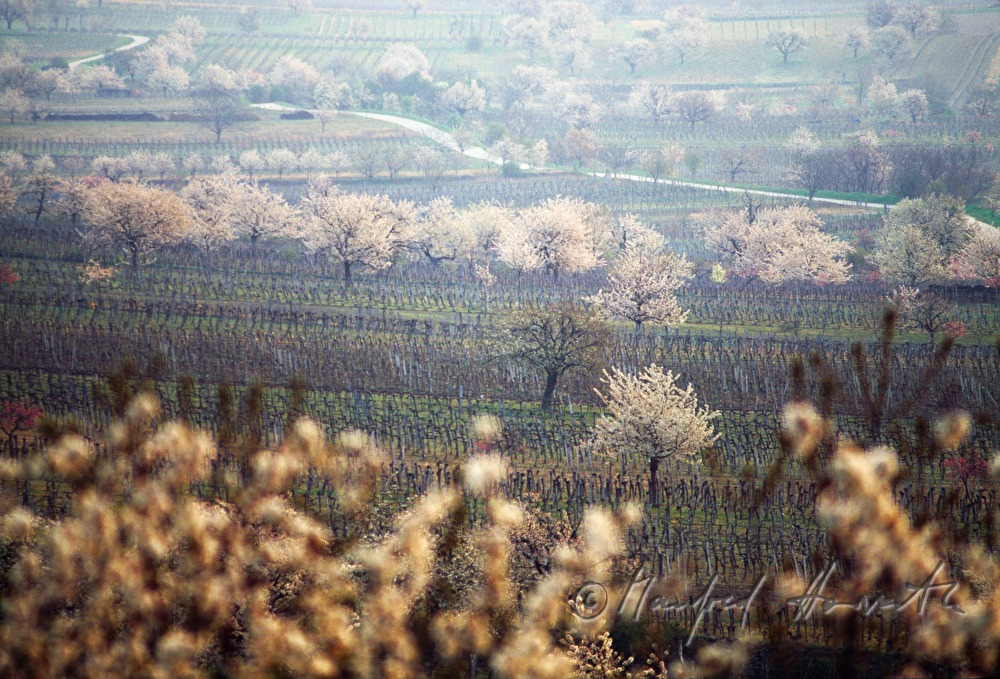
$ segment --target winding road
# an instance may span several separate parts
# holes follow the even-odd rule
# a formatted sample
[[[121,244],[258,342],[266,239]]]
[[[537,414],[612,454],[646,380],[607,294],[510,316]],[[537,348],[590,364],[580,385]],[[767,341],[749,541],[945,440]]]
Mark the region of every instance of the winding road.
[[[74,70],[80,65],[101,60],[109,55],[117,52],[121,52],[137,48],[149,42],[150,38],[146,36],[126,34],[119,34],[119,37],[126,37],[131,39],[131,43],[107,52],[73,61],[69,63],[68,67],[70,71]]]
[[[503,160],[480,147],[469,147],[462,149],[450,133],[427,123],[391,114],[341,111],[339,114],[366,118],[392,124],[416,133],[454,151],[459,151],[467,157],[499,165],[503,165]],[[746,193],[758,196],[806,200],[801,196],[794,194],[722,185],[709,185],[670,179],[655,179],[646,176],[631,174],[588,172],[587,176],[610,178],[618,180],[642,182],[694,188],[727,193]],[[886,204],[833,198],[814,197],[812,202],[879,210],[886,209]],[[276,103],[252,104],[257,109],[282,112],[287,111],[304,110],[298,108]],[[521,169],[532,169],[528,164],[522,164]],[[316,109],[304,109],[314,113]]]

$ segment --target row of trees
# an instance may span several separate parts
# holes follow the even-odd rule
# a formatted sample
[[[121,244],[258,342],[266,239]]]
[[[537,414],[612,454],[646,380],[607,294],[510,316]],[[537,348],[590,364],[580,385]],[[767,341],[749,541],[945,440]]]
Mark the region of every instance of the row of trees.
[[[189,242],[206,251],[235,238],[244,237],[254,246],[263,238],[299,239],[309,252],[325,256],[342,266],[346,284],[357,270],[384,270],[400,255],[420,256],[435,264],[462,263],[486,285],[492,284],[491,263],[497,262],[518,273],[541,270],[555,278],[608,265],[608,287],[590,298],[607,316],[632,321],[638,330],[644,323],[675,325],[685,320],[674,293],[694,274],[693,264],[667,249],[663,237],[628,215],[615,218],[603,207],[574,198],[552,198],[518,210],[495,203],[479,203],[460,210],[445,196],[421,205],[377,195],[345,193],[324,176],[311,180],[300,204],[294,207],[267,186],[240,178],[234,171],[196,176],[176,193],[138,183],[91,176],[58,182],[44,158],[18,183],[0,172],[0,204],[8,213],[20,199],[37,222],[51,197],[55,211],[86,222],[83,232],[93,240],[122,249],[135,272],[163,246]],[[795,280],[838,285],[849,280],[851,245],[824,232],[818,215],[804,206],[762,208],[749,199],[745,210],[702,213],[694,218],[702,226],[709,249],[720,256],[724,274],[776,284]],[[902,202],[889,212],[872,242],[870,259],[884,279],[912,286],[948,280],[992,280],[1000,278],[1000,241],[994,228],[966,217],[961,199],[937,194]]]

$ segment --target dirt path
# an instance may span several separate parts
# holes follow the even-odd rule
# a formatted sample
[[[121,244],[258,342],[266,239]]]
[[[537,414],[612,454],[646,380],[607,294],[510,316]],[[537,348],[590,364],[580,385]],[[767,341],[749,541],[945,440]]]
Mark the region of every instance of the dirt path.
[[[722,185],[709,185],[670,179],[655,179],[641,175],[588,172],[587,176],[598,177],[608,177],[619,180],[651,183],[696,188],[727,193],[747,193],[751,195],[805,200],[804,197],[793,194]],[[459,151],[459,146],[451,134],[432,125],[400,116],[390,114],[343,111],[339,114],[356,116],[393,124],[416,133],[455,151]],[[813,197],[813,203],[819,203],[881,210],[886,208],[885,204],[842,199]],[[468,147],[460,152],[465,156],[498,165],[502,164],[502,159],[479,147]],[[281,104],[273,103],[255,104],[254,107],[264,110],[279,111],[291,111],[299,109]],[[522,169],[532,169],[528,164],[522,164]]]
[[[125,51],[137,48],[149,42],[150,38],[146,36],[125,34],[119,34],[120,37],[126,37],[131,39],[130,43],[126,45],[104,53],[93,56],[80,59],[70,62],[68,67],[70,71],[74,70],[80,65],[101,60],[112,53]]]

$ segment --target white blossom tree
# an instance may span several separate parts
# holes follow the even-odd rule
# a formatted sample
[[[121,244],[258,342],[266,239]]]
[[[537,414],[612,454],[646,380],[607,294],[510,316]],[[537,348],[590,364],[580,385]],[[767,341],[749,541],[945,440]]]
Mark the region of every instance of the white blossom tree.
[[[188,240],[200,249],[207,252],[213,250],[221,244],[235,238],[231,220],[234,204],[234,187],[237,179],[232,171],[227,173],[206,175],[192,179],[179,191],[179,195],[190,207],[194,218],[193,225],[188,234]]]
[[[597,390],[608,411],[595,424],[595,447],[609,457],[630,456],[645,460],[648,466],[650,502],[656,507],[659,503],[659,486],[658,473],[661,462],[666,459],[678,459],[691,463],[696,462],[701,451],[716,441],[719,436],[715,432],[711,421],[720,415],[699,402],[692,386],[682,389],[677,385],[677,376],[653,363],[637,375],[631,375],[616,368],[604,373],[605,392]]]
[[[256,149],[251,149],[240,154],[238,160],[239,167],[244,170],[252,181],[255,173],[259,173],[268,165],[265,159]]]
[[[434,199],[417,210],[413,226],[412,246],[423,254],[433,264],[467,258],[476,247],[476,238],[467,221],[462,219],[454,207],[450,198],[441,196]]]
[[[910,286],[916,286],[936,280],[945,280],[950,277],[949,264],[967,245],[973,233],[973,225],[964,212],[964,203],[958,198],[942,195],[932,195],[927,197],[903,200],[887,215],[875,237],[876,249],[871,259],[878,265],[883,278]]]
[[[681,309],[676,293],[693,276],[693,265],[684,257],[665,249],[665,241],[661,235],[643,227],[631,229],[624,246],[609,266],[607,290],[603,289],[588,299],[607,317],[624,319],[634,323],[636,332],[640,331],[644,323],[662,326],[678,325],[684,323],[688,312]]]
[[[378,270],[391,266],[393,258],[409,240],[414,207],[409,201],[394,202],[384,195],[346,194],[320,179],[310,182],[302,204],[308,218],[301,221],[300,237],[311,251],[325,253],[334,261],[342,265],[345,284],[351,285],[353,269],[358,268]]]
[[[150,262],[157,249],[183,242],[193,227],[191,211],[187,204],[174,193],[140,184],[102,181],[87,193],[83,214],[86,225],[84,236],[89,241],[121,248],[133,273],[139,276],[142,265]]]
[[[673,112],[674,94],[672,90],[668,85],[644,82],[633,88],[629,97],[629,104],[632,109],[641,116],[650,118],[654,124],[659,122],[668,115]]]
[[[797,280],[823,283],[842,283],[848,280],[851,265],[843,258],[853,250],[848,244],[819,230],[822,223],[816,213],[802,206],[753,209],[728,213],[720,219],[712,219],[706,229],[707,245],[726,260],[732,273],[749,279],[756,277],[772,285]]]
[[[266,185],[262,186],[255,183],[236,182],[233,187],[230,220],[234,235],[248,238],[254,251],[262,238],[272,238],[295,235],[299,218],[298,211],[288,205],[282,196],[271,191]]]
[[[638,38],[624,42],[612,50],[612,56],[622,60],[629,68],[630,74],[634,74],[637,67],[642,64],[653,61],[656,56],[656,51],[654,45],[650,41],[643,38]]]
[[[482,110],[486,102],[485,91],[473,80],[468,84],[458,81],[442,94],[441,98],[442,104],[464,116],[468,111],[477,110]]]
[[[430,63],[426,56],[413,44],[391,44],[380,58],[375,68],[375,77],[385,85],[393,84],[411,75],[415,74],[422,79],[429,80]]]
[[[902,92],[899,97],[899,108],[911,117],[911,122],[915,123],[920,119],[926,117],[929,112],[929,102],[925,91],[919,89],[911,88]]]
[[[687,5],[668,10],[665,14],[660,40],[664,50],[674,55],[682,66],[687,58],[689,58],[703,49],[709,33],[709,26],[704,17],[703,11],[697,6]]]
[[[279,177],[282,177],[284,173],[294,168],[297,162],[297,155],[292,151],[285,148],[278,148],[271,151],[266,157],[268,168],[278,173]]]
[[[517,254],[530,265],[526,268],[542,268],[556,279],[561,272],[569,273],[583,271],[599,266],[602,262],[599,247],[607,232],[607,222],[597,206],[577,199],[560,197],[520,210],[516,220],[521,228],[512,230],[523,242],[517,245],[522,250]],[[509,260],[510,251],[505,248],[510,244],[505,238],[500,255],[501,259],[517,270],[518,264]]]

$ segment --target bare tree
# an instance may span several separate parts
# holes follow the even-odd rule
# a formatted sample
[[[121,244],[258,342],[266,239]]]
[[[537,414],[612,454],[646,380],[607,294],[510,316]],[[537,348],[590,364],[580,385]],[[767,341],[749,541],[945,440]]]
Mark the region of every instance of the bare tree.
[[[33,10],[33,3],[29,0],[0,0],[0,18],[6,22],[7,30],[11,32],[14,21],[20,20],[25,22],[26,24],[31,17]]]
[[[709,121],[722,109],[722,99],[716,92],[692,91],[678,94],[674,99],[675,112],[682,120],[688,123],[693,131],[697,123]]]
[[[551,409],[554,394],[560,378],[568,372],[592,370],[602,362],[603,350],[609,337],[606,327],[579,307],[566,302],[547,306],[521,309],[510,314],[501,320],[497,340],[491,351],[494,357],[517,362],[543,373],[545,382],[541,403],[543,409]]]
[[[806,47],[807,41],[803,32],[796,29],[773,31],[766,38],[766,44],[779,52],[783,58],[783,63],[787,63],[789,56],[802,50]]]

